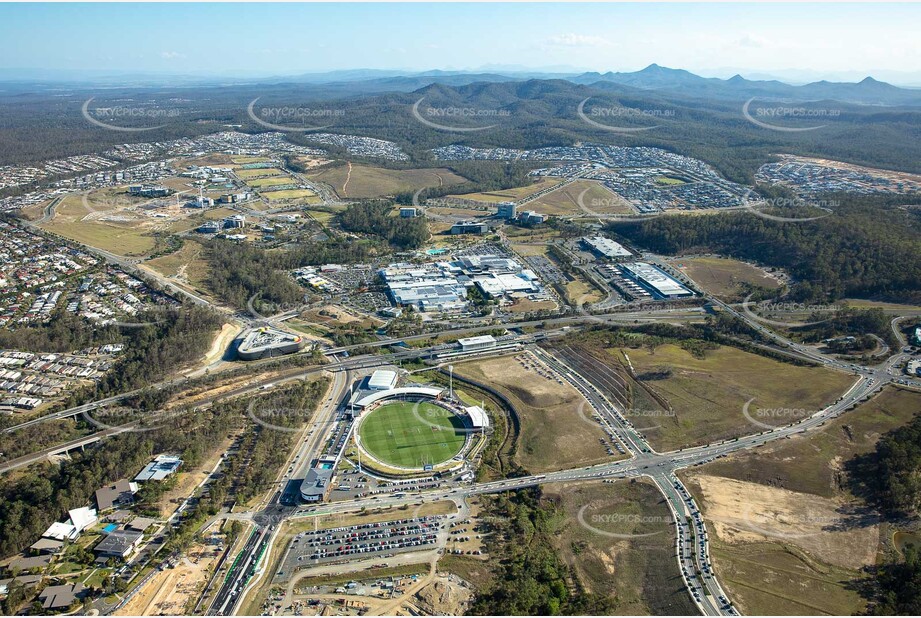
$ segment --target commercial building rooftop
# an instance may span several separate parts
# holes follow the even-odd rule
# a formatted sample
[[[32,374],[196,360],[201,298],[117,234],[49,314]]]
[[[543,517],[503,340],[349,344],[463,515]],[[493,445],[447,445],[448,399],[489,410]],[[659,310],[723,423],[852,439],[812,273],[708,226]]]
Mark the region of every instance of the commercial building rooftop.
[[[135,477],[134,481],[139,481],[162,480],[175,472],[182,463],[182,460],[178,456],[164,455],[160,455],[151,462]]]
[[[238,347],[237,352],[241,359],[250,360],[296,352],[305,344],[302,337],[276,328],[268,327],[261,327],[250,330],[246,333]]]
[[[663,298],[668,298],[692,296],[693,292],[658,268],[648,263],[635,262],[621,265],[621,271],[627,276],[635,280],[654,294]]]
[[[369,377],[367,385],[369,389],[377,391],[388,390],[393,389],[396,385],[398,377],[396,371],[384,370],[377,370]]]
[[[630,251],[617,242],[602,236],[596,236],[592,237],[586,237],[582,238],[582,243],[597,254],[610,258],[623,257],[627,257],[633,255]]]

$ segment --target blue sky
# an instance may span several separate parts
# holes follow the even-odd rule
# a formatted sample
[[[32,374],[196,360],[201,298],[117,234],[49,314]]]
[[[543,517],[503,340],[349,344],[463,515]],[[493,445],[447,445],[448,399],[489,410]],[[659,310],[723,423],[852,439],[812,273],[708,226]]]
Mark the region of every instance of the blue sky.
[[[244,75],[275,75],[357,68],[404,69],[477,69],[485,66],[568,67],[591,70],[636,70],[653,62],[710,74],[737,67],[748,71],[807,70],[824,73],[921,70],[921,46],[914,30],[921,21],[921,5],[762,4],[758,5],[696,4],[29,4],[1,4],[0,9],[0,69],[12,68]]]

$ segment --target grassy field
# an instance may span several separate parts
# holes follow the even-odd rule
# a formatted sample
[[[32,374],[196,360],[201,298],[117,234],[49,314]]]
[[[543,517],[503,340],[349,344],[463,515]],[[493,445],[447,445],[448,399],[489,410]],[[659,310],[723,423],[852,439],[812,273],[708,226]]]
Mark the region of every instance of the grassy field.
[[[321,208],[309,208],[304,211],[311,216],[323,225],[328,225],[331,220],[346,207],[324,206]]]
[[[241,155],[231,157],[231,161],[235,164],[241,165],[255,163],[263,163],[271,161],[271,159],[267,157],[253,156],[245,156]]]
[[[772,443],[757,450],[745,451],[680,474],[698,499],[711,529],[711,544],[717,573],[744,614],[857,614],[866,607],[854,583],[863,577],[861,569],[876,562],[881,540],[886,541],[875,518],[867,515],[864,503],[850,493],[845,464],[854,457],[872,450],[881,435],[906,423],[921,410],[921,394],[893,387],[816,431]]]
[[[656,184],[667,185],[679,185],[686,184],[686,181],[680,178],[669,176],[661,176],[655,179]]]
[[[310,204],[319,203],[321,200],[314,192],[308,189],[290,189],[285,190],[266,192],[259,192],[266,198],[273,201],[276,200],[303,199]]]
[[[575,304],[580,306],[595,303],[603,300],[603,296],[596,288],[585,281],[581,278],[578,278],[565,284],[564,288],[567,302]]]
[[[238,169],[234,172],[236,176],[243,180],[266,177],[287,176],[282,170],[275,168],[264,168],[262,169]]]
[[[551,484],[544,487],[544,497],[560,506],[565,516],[559,523],[556,545],[561,558],[572,567],[588,591],[613,597],[618,615],[693,615],[697,614],[683,585],[674,554],[674,530],[673,519],[660,493],[651,483],[644,481],[633,482],[621,481],[613,484],[596,483],[567,485]],[[621,535],[644,535],[631,538],[610,537],[606,533]]]
[[[828,498],[839,495],[842,490],[842,462],[872,450],[881,435],[906,423],[921,411],[921,394],[890,386],[879,395],[840,418],[826,424],[821,431],[796,436],[790,439],[777,442],[756,451],[745,451],[727,459],[715,461],[702,469],[709,474],[770,485],[797,492],[807,493]]]
[[[607,214],[628,214],[633,212],[628,203],[622,198],[609,190],[600,183],[587,180],[578,180],[528,203],[525,208],[549,215],[567,215],[582,216],[590,213]],[[579,205],[580,194],[585,210]]]
[[[727,298],[739,298],[742,291],[741,284],[745,283],[769,289],[778,289],[781,285],[780,281],[765,271],[753,265],[730,258],[710,257],[672,259],[672,264],[687,275],[703,289],[717,296]]]
[[[359,198],[379,197],[418,190],[424,188],[465,183],[466,179],[444,168],[411,169],[407,170],[393,170],[362,165],[353,165],[350,173],[348,166],[329,167],[307,174],[312,179],[324,183],[332,187],[340,197]]]
[[[533,474],[566,468],[595,464],[613,460],[599,440],[606,437],[599,425],[583,417],[580,412],[585,412],[584,398],[567,383],[560,384],[555,379],[541,375],[524,364],[534,365],[528,354],[455,364],[455,373],[488,385],[508,398],[520,419],[521,434],[514,460]]]
[[[921,306],[914,305],[910,305],[863,299],[846,298],[840,302],[845,303],[852,307],[863,309],[877,307],[881,308],[885,311],[898,312],[903,312],[911,313],[921,311]]]
[[[291,184],[295,183],[294,179],[286,175],[282,176],[254,179],[248,180],[247,185],[251,187],[259,189],[260,188]]]
[[[425,464],[438,464],[450,459],[458,453],[464,445],[466,434],[462,420],[444,408],[428,403],[395,402],[386,404],[370,412],[362,421],[359,430],[361,446],[381,462],[395,467],[420,468]]]
[[[551,187],[560,183],[560,179],[552,179],[544,178],[525,186],[497,191],[491,192],[482,192],[448,196],[451,197],[488,203],[497,203],[505,201],[517,201],[540,191]]]
[[[763,430],[743,415],[743,408],[750,399],[749,416],[759,422],[773,426],[788,424],[835,401],[854,381],[851,376],[823,368],[792,365],[726,346],[707,352],[704,358],[698,358],[676,345],[669,344],[656,347],[653,352],[647,348],[626,350],[641,383],[665,399],[671,407],[671,415],[651,415],[636,422],[636,426],[645,428],[645,434],[657,450],[668,450],[730,438]],[[609,350],[615,358],[624,359],[621,351]],[[671,373],[662,379],[663,372]]]
[[[41,225],[42,228],[65,237],[87,245],[123,256],[140,256],[145,255],[152,251],[156,243],[155,239],[145,231],[134,226],[123,226],[117,224],[97,221],[85,222],[73,220],[67,221],[62,218],[56,217],[52,222]]]
[[[180,250],[171,254],[156,258],[145,262],[144,266],[153,270],[163,275],[177,280],[198,289],[205,289],[209,274],[209,264],[203,253],[205,248],[197,242],[187,239]]]

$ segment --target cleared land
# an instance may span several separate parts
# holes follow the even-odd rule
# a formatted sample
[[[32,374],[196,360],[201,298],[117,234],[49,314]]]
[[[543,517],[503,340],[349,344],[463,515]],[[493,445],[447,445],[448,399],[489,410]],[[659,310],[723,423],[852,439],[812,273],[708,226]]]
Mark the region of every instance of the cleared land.
[[[209,264],[204,255],[205,248],[197,242],[190,240],[186,240],[181,248],[173,253],[144,262],[144,266],[149,268],[163,275],[198,289],[204,288],[209,276]]]
[[[370,198],[415,191],[423,188],[466,183],[466,179],[444,168],[432,168],[401,170],[393,170],[362,165],[352,165],[349,172],[349,166],[328,167],[308,174],[311,179],[324,183],[332,187],[340,197],[359,198]]]
[[[105,214],[98,210],[95,213],[84,205],[80,196],[69,196],[57,207],[55,219],[40,225],[44,229],[82,243],[123,256],[137,256],[146,254],[153,250],[157,240],[148,234],[150,230],[145,228],[138,222],[116,223],[118,222],[84,219],[94,215]],[[108,212],[115,212],[115,208],[110,208]]]
[[[273,177],[253,179],[247,181],[247,185],[255,188],[259,188],[294,184],[295,180],[287,176],[276,176],[278,177]]]
[[[483,192],[453,195],[447,197],[490,203],[497,203],[505,201],[517,201],[538,192],[554,186],[560,183],[560,179],[552,179],[544,178],[525,186],[493,192]]]
[[[429,403],[397,402],[386,404],[370,412],[361,422],[359,429],[362,447],[381,462],[395,467],[420,468],[427,464],[438,464],[451,459],[462,449],[467,435],[462,419],[444,408]]]
[[[272,177],[286,175],[282,170],[275,168],[264,168],[260,169],[238,169],[234,171],[236,176],[243,180],[258,178]]]
[[[743,289],[741,284],[748,284],[774,290],[780,288],[782,284],[778,278],[770,273],[751,264],[730,258],[712,257],[694,257],[671,260],[671,264],[686,274],[703,289],[717,296],[733,298],[739,297]]]
[[[459,364],[455,366],[455,373],[489,386],[509,399],[520,421],[521,429],[515,459],[523,467],[533,473],[538,473],[613,460],[599,440],[607,437],[600,426],[581,415],[586,405],[583,397],[568,384],[558,382],[547,369],[529,354],[520,354],[514,357],[503,357]]]
[[[599,182],[586,180],[577,180],[528,203],[523,208],[549,215],[564,216],[570,215],[577,216],[583,216],[591,214],[629,214],[635,212],[623,198],[612,192]]]
[[[874,307],[878,307],[884,310],[896,313],[903,312],[907,314],[912,314],[921,311],[921,306],[886,302],[863,299],[846,298],[841,301],[852,307],[864,309]]]
[[[681,474],[699,501],[711,531],[711,543],[716,572],[744,614],[855,614],[863,611],[866,604],[856,584],[863,576],[862,567],[874,564],[882,543],[888,542],[874,513],[851,493],[846,471],[847,461],[872,450],[881,435],[904,424],[921,410],[921,393],[890,387],[867,403],[814,431],[770,444],[754,451],[744,451]]]
[[[674,556],[674,521],[660,493],[651,483],[644,481],[633,482],[621,481],[613,484],[593,483],[566,485],[551,484],[545,487],[543,496],[560,507],[564,516],[559,520],[556,544],[560,557],[574,569],[580,581],[589,592],[610,596],[615,602],[617,615],[697,615],[684,586]],[[638,535],[632,538],[622,538],[629,535]]]
[[[750,418],[765,425],[776,426],[785,425],[821,409],[836,400],[854,381],[851,376],[823,368],[792,365],[726,346],[706,352],[704,358],[698,358],[676,345],[668,344],[653,349],[638,349],[626,351],[640,382],[668,402],[674,415],[649,419],[651,426],[645,433],[658,450],[667,450],[725,439],[759,431],[764,428],[747,419],[743,413],[744,406],[751,399],[748,410]],[[668,377],[660,378],[666,372]]]
[[[577,278],[568,282],[563,286],[567,302],[580,306],[589,305],[601,301],[604,297],[595,286],[591,285],[581,278]]]
[[[303,199],[310,204],[319,203],[321,200],[314,192],[308,189],[289,189],[285,190],[266,192],[260,192],[262,196],[272,201],[276,200],[299,199]]]
[[[196,544],[187,552],[185,557],[173,568],[157,572],[138,594],[133,597],[126,605],[118,610],[114,615],[125,616],[174,615],[188,613],[190,604],[194,602],[206,584],[211,572],[223,549],[223,535],[209,534],[205,543]]]

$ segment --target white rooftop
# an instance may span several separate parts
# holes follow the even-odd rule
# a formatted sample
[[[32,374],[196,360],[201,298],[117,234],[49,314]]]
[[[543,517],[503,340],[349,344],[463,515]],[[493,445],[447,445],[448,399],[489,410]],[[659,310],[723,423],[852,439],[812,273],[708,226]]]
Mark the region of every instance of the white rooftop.
[[[395,371],[387,370],[375,370],[368,380],[368,387],[373,390],[388,390],[393,389],[397,381],[397,375]]]
[[[88,507],[82,507],[69,511],[70,520],[77,532],[81,532],[88,527],[97,522],[97,514],[96,510]]]

